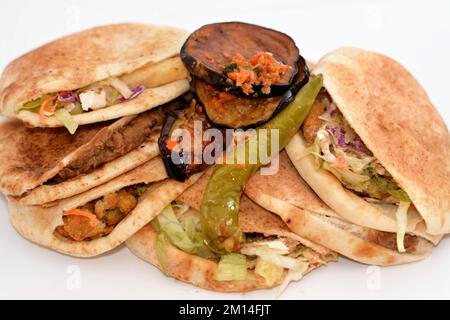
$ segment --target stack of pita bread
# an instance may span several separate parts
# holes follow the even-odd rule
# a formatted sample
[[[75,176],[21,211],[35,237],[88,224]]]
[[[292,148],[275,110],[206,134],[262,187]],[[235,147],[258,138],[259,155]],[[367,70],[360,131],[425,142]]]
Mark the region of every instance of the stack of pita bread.
[[[195,174],[182,183],[169,178],[159,154],[158,139],[168,110],[176,108],[190,88],[190,76],[179,56],[180,49],[188,36],[187,32],[175,28],[136,24],[118,24],[95,28],[62,38],[23,55],[7,66],[0,79],[0,113],[9,118],[0,125],[0,189],[7,197],[11,223],[22,236],[38,244],[71,256],[88,257],[100,255],[124,243],[134,254],[162,270],[167,275],[209,290],[239,292],[284,285],[337,258],[338,254],[364,264],[393,265],[423,260],[450,230],[450,138],[447,128],[421,86],[405,68],[386,56],[354,48],[342,48],[325,55],[312,69],[312,74],[322,74],[324,81],[322,95],[351,129],[370,161],[375,161],[390,179],[398,184],[391,189],[406,195],[408,217],[400,229],[399,203],[380,201],[350,187],[332,168],[316,165],[325,155],[312,149],[305,126],[295,134],[286,149],[280,153],[278,171],[273,175],[255,174],[245,186],[240,206],[239,226],[246,238],[240,253],[247,256],[248,274],[242,279],[218,279],[219,260],[197,250],[203,246],[187,236],[188,222],[198,221],[203,196],[212,171]],[[179,230],[177,239],[161,238],[163,223]],[[350,145],[345,137],[338,144]]]
[[[20,57],[8,65],[2,75],[0,83],[0,113],[9,118],[0,126],[0,190],[8,197],[11,222],[22,235],[39,244],[70,255],[84,257],[94,256],[115,248],[155,217],[159,212],[196,180],[196,175],[184,183],[169,179],[159,156],[158,140],[166,108],[189,89],[188,74],[177,54],[189,33],[175,28],[136,24],[119,24],[98,27],[65,37],[38,48]],[[93,204],[110,194],[110,204],[102,212],[102,219],[86,222],[94,217],[82,217],[79,209]],[[113,203],[121,200],[119,190],[139,184],[148,187],[145,193],[132,201],[133,187],[122,198],[132,202],[124,211],[118,213]],[[57,116],[61,109],[78,125],[74,130]],[[47,99],[51,108],[42,110]],[[82,222],[73,230],[77,222]]]

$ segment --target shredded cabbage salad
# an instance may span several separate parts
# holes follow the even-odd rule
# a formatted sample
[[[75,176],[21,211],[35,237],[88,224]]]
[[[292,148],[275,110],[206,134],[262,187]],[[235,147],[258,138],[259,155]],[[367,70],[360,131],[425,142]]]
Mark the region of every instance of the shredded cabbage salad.
[[[39,114],[41,122],[45,122],[45,118],[54,116],[61,121],[71,134],[74,134],[77,126],[73,125],[75,121],[72,116],[82,113],[100,109],[116,104],[125,102],[134,99],[140,95],[145,89],[144,85],[139,85],[131,90],[126,83],[116,77],[112,77],[105,80],[100,81],[83,88],[72,91],[64,91],[53,94],[49,94],[44,96],[27,102],[18,108],[18,111],[27,111]],[[59,111],[59,117],[57,114]]]
[[[247,263],[245,255],[235,253],[231,253],[222,256],[218,265],[215,275],[215,280],[220,281],[245,280],[247,277]]]
[[[320,126],[316,133],[315,138],[304,152],[302,156],[314,155],[316,169],[324,169],[336,176],[345,187],[370,200],[375,199],[387,203],[395,204],[399,206],[397,213],[397,242],[399,251],[404,251],[403,239],[406,231],[407,219],[407,211],[411,202],[405,191],[395,182],[391,176],[373,155],[356,133],[350,126],[336,106],[327,95],[322,94],[315,103],[326,111],[313,121],[315,126]],[[303,127],[304,132],[309,128]]]
[[[196,221],[193,216],[184,216],[182,222],[177,218],[173,207],[169,204],[151,223],[152,228],[157,232],[164,235],[167,240],[180,250],[200,256],[205,258],[216,259],[216,255],[206,246],[203,235],[199,230],[198,232],[199,219]],[[179,215],[183,216],[184,211]]]
[[[152,227],[158,234],[156,246],[157,255],[162,269],[167,271],[168,260],[165,247],[169,243],[185,252],[218,262],[218,266],[214,278],[218,281],[238,281],[242,280],[259,281],[268,286],[283,284],[284,289],[290,282],[300,278],[309,267],[311,263],[321,264],[325,263],[317,253],[295,241],[288,239],[291,243],[291,249],[285,244],[286,238],[263,238],[259,241],[248,241],[244,242],[239,252],[220,256],[211,250],[207,245],[201,229],[201,225],[198,211],[192,209],[187,205],[176,200],[168,206],[150,223]]]
[[[406,250],[404,244],[404,240],[406,232],[407,224],[407,215],[408,209],[411,203],[402,201],[399,204],[396,214],[397,224],[397,239],[396,237],[398,251],[401,252],[406,252]]]
[[[62,108],[55,111],[55,117],[64,124],[64,125],[70,133],[70,134],[74,134],[78,128],[78,124],[75,120],[70,113],[70,112],[63,108]]]

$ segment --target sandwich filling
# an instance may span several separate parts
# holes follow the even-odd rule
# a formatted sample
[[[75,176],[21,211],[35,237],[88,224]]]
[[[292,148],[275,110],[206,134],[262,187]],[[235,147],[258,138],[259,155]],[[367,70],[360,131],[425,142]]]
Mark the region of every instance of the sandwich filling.
[[[140,115],[130,121],[119,126],[112,130],[108,127],[101,129],[91,141],[77,153],[77,156],[69,163],[54,177],[45,183],[47,184],[55,184],[63,182],[81,175],[90,173],[102,165],[126,154],[138,147],[148,139],[153,133],[157,134],[160,131],[164,116],[163,110],[159,109],[147,112]]]
[[[134,99],[141,95],[146,89],[160,86],[174,81],[183,79],[187,77],[187,72],[183,66],[181,61],[177,56],[155,64],[146,65],[130,73],[125,74],[119,77],[112,77],[99,81],[78,89],[56,92],[39,97],[23,104],[17,108],[18,112],[25,111],[37,113],[42,124],[46,124],[46,119],[50,117],[54,117],[60,121],[72,135],[77,130],[78,126],[74,116],[82,113],[89,112],[109,107],[113,105],[121,104]]]
[[[397,248],[403,253],[405,249],[403,242],[407,223],[407,211],[412,204],[406,192],[400,187],[389,173],[376,158],[348,123],[325,90],[322,90],[302,126],[303,134],[309,145],[304,155],[313,154],[316,159],[316,169],[322,168],[332,173],[342,183],[344,187],[370,202],[398,205],[397,216]]]
[[[245,239],[238,252],[221,255],[208,246],[201,228],[200,215],[198,211],[179,201],[174,201],[161,212],[151,223],[152,229],[158,233],[157,244],[157,255],[163,269],[166,262],[164,247],[168,243],[187,253],[199,256],[203,258],[218,262],[218,267],[214,279],[218,281],[228,281],[251,280],[260,281],[262,285],[271,286],[282,284],[282,290],[291,280],[299,280],[305,272],[326,263],[334,258],[321,255],[297,241],[286,237],[278,236],[271,236],[260,233],[245,233]]]
[[[236,54],[231,64],[225,67],[224,73],[229,78],[235,81],[236,86],[242,88],[243,93],[247,95],[251,93],[254,93],[253,86],[258,85],[262,86],[261,92],[265,94],[269,94],[271,90],[271,85],[274,84],[279,83],[286,72],[291,67],[276,60],[271,52],[259,52],[247,60],[242,54]]]
[[[64,212],[63,219],[63,225],[57,227],[55,231],[56,234],[70,240],[77,241],[89,241],[106,236],[111,233],[116,226],[137,206],[139,200],[148,189],[150,185],[144,184],[138,184],[123,188],[115,192],[107,194],[100,198],[91,201],[77,208]]]
[[[72,135],[77,130],[78,125],[72,116],[82,113],[100,109],[131,100],[139,96],[145,89],[142,84],[130,89],[126,83],[116,77],[112,77],[107,79],[73,91],[67,91],[55,92],[24,103],[17,111],[27,110],[39,114],[40,122],[45,124],[47,118],[53,116],[60,120]]]
[[[336,217],[329,216],[325,216],[312,213],[317,217],[340,228],[365,240],[366,241],[370,242],[382,247],[392,250],[398,250],[396,235],[395,233],[382,231],[369,228],[353,224],[343,220]],[[416,254],[420,248],[420,242],[418,237],[410,234],[406,234],[404,240],[404,244],[405,252],[412,254]]]

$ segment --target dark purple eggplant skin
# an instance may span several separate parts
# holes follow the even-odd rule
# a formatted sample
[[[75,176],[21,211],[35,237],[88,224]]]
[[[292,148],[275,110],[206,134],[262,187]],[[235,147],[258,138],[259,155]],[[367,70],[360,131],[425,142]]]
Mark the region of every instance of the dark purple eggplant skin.
[[[224,22],[205,25],[192,33],[184,43],[180,52],[180,56],[185,66],[193,76],[215,86],[220,89],[240,96],[247,97],[251,96],[256,97],[280,96],[290,89],[299,71],[298,64],[301,59],[298,49],[294,41],[290,36],[275,30],[260,26],[241,22]],[[243,93],[241,87],[236,86],[234,81],[229,78],[224,74],[223,70],[231,61],[222,65],[215,66],[215,68],[209,67],[204,63],[201,62],[202,57],[200,57],[201,53],[196,52],[191,48],[192,42],[197,41],[196,38],[203,30],[218,28],[228,28],[234,26],[238,26],[244,30],[247,28],[252,35],[264,33],[271,34],[275,34],[281,38],[286,42],[285,46],[290,46],[292,56],[286,57],[279,56],[277,52],[271,52],[276,59],[288,65],[292,68],[290,78],[284,82],[271,85],[271,89],[269,94],[262,93],[263,85],[253,86],[254,93],[250,94]],[[240,41],[240,39],[236,39],[235,48],[240,48],[233,51],[233,45],[229,50],[234,52],[225,52],[231,57],[238,53],[242,54],[245,49],[245,45],[249,41]],[[244,53],[244,55],[251,56],[259,52],[270,52],[269,48],[265,50],[261,40],[255,38],[254,46],[258,47],[256,51],[254,47],[247,48],[253,52],[249,53]],[[211,55],[216,46],[212,43],[210,50]],[[215,53],[221,55],[225,49],[221,47],[220,53]],[[218,36],[224,33],[219,31]],[[221,56],[219,60],[223,60],[223,56]],[[216,58],[213,55],[210,59]]]
[[[172,163],[171,158],[171,152],[166,146],[167,140],[170,138],[171,130],[177,118],[180,111],[187,107],[193,98],[193,94],[188,93],[178,98],[166,105],[166,116],[165,121],[158,140],[158,144],[160,152],[161,157],[165,166],[168,176],[175,179],[179,181],[185,181],[187,178],[186,174],[184,173],[185,169],[183,166],[177,166]]]
[[[288,104],[294,100],[296,95],[303,86],[309,81],[310,73],[309,69],[304,58],[300,57],[298,64],[298,69],[303,71],[298,73],[293,85],[280,97],[280,102],[274,112],[268,118],[262,119],[252,124],[240,127],[234,127],[225,125],[212,120],[210,116],[208,116],[208,109],[204,107],[204,111],[206,118],[211,125],[218,128],[231,129],[240,129],[247,130],[245,129],[255,128],[264,124],[269,121],[273,118],[285,108]],[[193,83],[192,87],[195,92],[195,82],[200,80],[193,78]],[[248,99],[252,99],[249,96]]]
[[[168,176],[176,180],[183,182],[187,179],[187,174],[186,165],[176,165],[172,162],[171,157],[171,152],[166,146],[167,141],[170,137],[171,129],[175,122],[177,118],[176,111],[168,114],[164,125],[159,138],[158,143],[160,151],[160,155],[163,161]]]
[[[172,132],[175,128],[174,127],[179,117],[184,115],[187,108],[190,108],[190,104],[192,100],[192,93],[191,96],[191,101],[180,101],[179,108],[169,111],[166,116],[166,119],[159,138],[158,143],[160,154],[166,169],[168,176],[178,181],[183,182],[195,173],[200,172],[206,169],[208,165],[204,163],[200,164],[195,164],[183,163],[182,159],[183,159],[184,152],[179,152],[179,159],[181,163],[176,164],[172,160],[172,152],[167,147],[167,142],[171,137]],[[195,108],[202,107],[197,101]],[[202,120],[207,125],[207,121],[204,116]],[[200,116],[201,117],[197,111],[195,111],[197,115],[197,121]]]

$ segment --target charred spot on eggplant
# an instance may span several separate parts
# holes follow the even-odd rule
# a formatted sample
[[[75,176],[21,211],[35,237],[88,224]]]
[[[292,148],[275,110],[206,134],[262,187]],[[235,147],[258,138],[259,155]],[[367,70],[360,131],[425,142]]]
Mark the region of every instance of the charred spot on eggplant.
[[[259,26],[240,22],[228,22],[205,25],[191,34],[182,47],[180,54],[185,65],[192,75],[205,82],[237,95],[257,97],[279,96],[285,93],[291,86],[298,72],[299,51],[292,38],[285,34],[274,30]],[[255,69],[251,71],[261,72],[265,74],[267,70],[258,71],[258,68],[264,68],[258,62],[261,57],[265,59],[272,59],[271,64],[283,72],[275,79],[269,77],[263,84],[257,82],[250,82],[251,88],[242,84],[233,72],[240,67],[239,62],[246,62],[242,65],[242,69]]]
[[[179,108],[168,113],[158,142],[161,155],[167,172],[170,177],[179,181],[184,181],[192,175],[198,172],[205,170],[208,165],[203,158],[203,151],[206,146],[213,142],[213,140],[207,140],[203,139],[203,134],[206,130],[211,128],[203,112],[203,108],[196,99],[192,99],[188,102],[184,101],[180,103]],[[202,138],[200,151],[197,156],[194,152],[194,144],[199,142],[194,139],[194,126],[201,123]],[[199,159],[194,159],[194,157],[199,157]]]
[[[243,97],[238,95],[234,95],[229,92],[223,91],[212,85],[198,79],[194,78],[193,85],[195,91],[198,98],[204,106],[205,115],[207,119],[212,125],[216,127],[237,129],[238,128],[246,129],[259,126],[265,123],[271,119],[286,107],[292,101],[299,90],[309,80],[309,71],[303,58],[301,58],[298,64],[298,68],[303,71],[298,73],[293,85],[281,96],[269,97]]]

